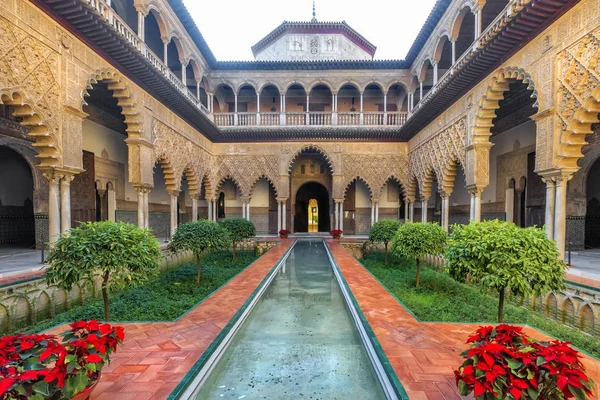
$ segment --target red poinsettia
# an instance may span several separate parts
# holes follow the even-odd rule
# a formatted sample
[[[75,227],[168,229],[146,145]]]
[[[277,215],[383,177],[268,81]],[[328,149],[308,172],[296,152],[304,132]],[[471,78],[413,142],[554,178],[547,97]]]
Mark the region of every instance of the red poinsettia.
[[[59,391],[67,398],[86,390],[91,381],[95,380],[105,364],[109,362],[110,355],[124,339],[124,331],[122,327],[115,327],[92,320],[76,322],[70,325],[71,329],[63,334],[62,344],[55,335],[40,334],[7,336],[0,338],[0,398],[17,399],[44,398]]]
[[[333,236],[340,236],[343,232],[342,230],[338,229],[333,229],[335,230],[331,230],[330,233]]]
[[[479,328],[474,335],[468,338],[467,343],[472,343],[471,348],[461,354],[467,359],[455,373],[456,382],[461,394],[465,396],[473,392],[477,400],[498,399],[533,399],[546,400],[558,397],[584,399],[591,395],[592,381],[585,374],[585,369],[579,359],[578,353],[565,342],[556,341],[550,342],[538,342],[526,336],[521,328],[503,324],[495,327],[489,326]]]

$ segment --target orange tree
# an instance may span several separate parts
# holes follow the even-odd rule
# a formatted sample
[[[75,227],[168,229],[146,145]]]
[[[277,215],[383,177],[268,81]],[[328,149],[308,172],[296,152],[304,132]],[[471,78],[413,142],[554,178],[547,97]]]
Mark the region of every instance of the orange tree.
[[[62,234],[52,247],[47,260],[50,266],[46,271],[47,284],[55,284],[68,291],[77,283],[83,280],[92,283],[100,276],[102,280],[101,289],[104,302],[104,320],[109,321],[109,304],[108,293],[111,288],[120,288],[136,285],[159,273],[161,254],[158,242],[149,230],[139,228],[135,225],[121,222],[102,221],[85,223]]]
[[[563,286],[565,270],[564,262],[560,258],[555,243],[547,238],[543,229],[535,227],[521,228],[512,223],[495,220],[492,221],[472,222],[467,225],[454,225],[446,251],[447,268],[450,275],[457,281],[465,282],[469,276],[482,286],[499,291],[498,322],[503,322],[503,311],[506,289],[516,296],[524,296],[532,294],[542,295],[550,291],[560,290]]]

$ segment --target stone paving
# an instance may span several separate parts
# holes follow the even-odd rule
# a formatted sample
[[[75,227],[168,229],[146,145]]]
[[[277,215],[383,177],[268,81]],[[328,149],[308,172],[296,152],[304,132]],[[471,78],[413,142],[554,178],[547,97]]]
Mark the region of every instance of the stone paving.
[[[480,325],[474,324],[424,323],[416,320],[370,273],[335,240],[327,240],[328,245],[343,275],[379,341],[390,362],[411,400],[427,399],[432,400],[461,398],[456,389],[453,370],[463,362],[460,353],[466,348],[465,339]],[[596,383],[596,394],[600,391],[600,361],[584,355],[584,362],[589,374]],[[549,338],[533,328],[526,328],[529,334],[539,340]]]
[[[111,364],[104,368],[101,379],[93,396],[94,400],[149,399],[165,399],[182,379],[293,242],[290,238],[283,241],[178,321],[169,323],[122,323],[126,331],[126,342],[112,358]],[[453,371],[462,361],[460,354],[465,348],[465,338],[479,326],[474,324],[428,323],[419,322],[390,295],[385,288],[340,245],[339,241],[326,240],[337,263],[395,371],[411,399],[447,400],[461,398],[455,388]],[[600,362],[586,356],[584,362],[590,375],[596,382],[600,383]],[[543,339],[544,335],[533,329],[527,327],[528,332],[536,338]],[[52,329],[51,333],[59,333],[65,330],[64,326]]]

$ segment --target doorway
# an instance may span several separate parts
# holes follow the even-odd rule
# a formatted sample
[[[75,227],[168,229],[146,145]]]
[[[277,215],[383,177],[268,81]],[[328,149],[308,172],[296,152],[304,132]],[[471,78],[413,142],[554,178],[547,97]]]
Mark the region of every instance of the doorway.
[[[294,224],[295,232],[329,232],[330,228],[329,207],[329,194],[327,190],[322,184],[315,182],[308,182],[301,186],[297,192],[296,196],[295,207]]]

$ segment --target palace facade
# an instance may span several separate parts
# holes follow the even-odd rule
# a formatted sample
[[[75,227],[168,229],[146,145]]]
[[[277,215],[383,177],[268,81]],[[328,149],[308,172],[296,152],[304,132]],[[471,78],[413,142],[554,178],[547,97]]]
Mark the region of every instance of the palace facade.
[[[600,0],[438,0],[404,60],[374,61],[375,46],[344,22],[284,22],[252,48],[256,61],[224,62],[216,60],[181,0],[2,0],[0,12],[0,243],[40,246],[80,221],[124,220],[152,229],[157,237],[168,238],[181,222],[202,218],[244,217],[253,221],[261,233],[274,233],[283,228],[301,232],[342,228],[346,234],[367,234],[372,223],[383,218],[440,222],[442,226],[496,217],[524,226],[543,225],[562,253],[567,245],[579,249],[600,246],[600,102]]]

